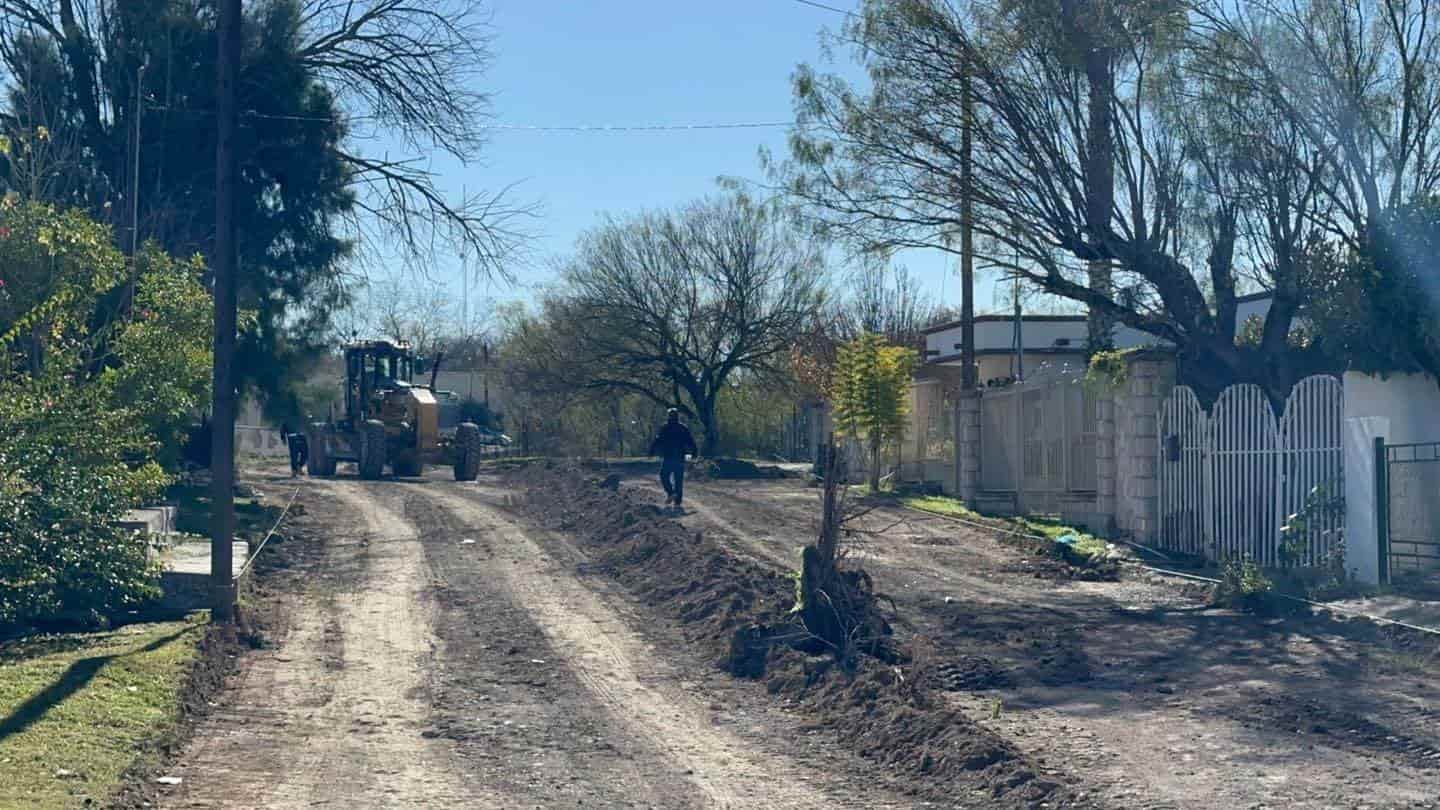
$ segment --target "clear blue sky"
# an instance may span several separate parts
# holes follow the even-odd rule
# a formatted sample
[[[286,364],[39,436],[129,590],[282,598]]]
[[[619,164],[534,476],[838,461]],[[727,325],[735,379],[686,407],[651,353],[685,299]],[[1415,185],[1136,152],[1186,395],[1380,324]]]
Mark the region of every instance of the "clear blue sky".
[[[597,2],[545,0],[492,0],[495,60],[485,80],[496,124],[524,126],[613,126],[788,121],[792,116],[791,74],[802,61],[849,75],[861,75],[849,53],[836,53],[828,64],[818,37],[823,26],[835,31],[845,19],[839,14],[788,0],[734,0],[725,4],[644,0]],[[527,297],[529,288],[553,277],[546,259],[567,254],[577,236],[607,212],[618,215],[673,206],[718,191],[715,179],[725,176],[764,180],[757,153],[762,146],[782,155],[786,147],[785,128],[652,132],[494,132],[480,166],[463,167],[437,159],[447,192],[516,184],[515,199],[539,202],[541,214],[530,226],[539,236],[532,246],[533,260],[517,269],[518,288],[491,287],[490,294],[500,300]],[[937,251],[910,251],[898,259],[921,277],[931,294],[949,304],[959,304],[954,263]],[[459,264],[455,262],[437,272],[459,292]],[[977,291],[977,309],[993,308],[989,282]],[[853,9],[856,0],[827,0],[829,5]]]

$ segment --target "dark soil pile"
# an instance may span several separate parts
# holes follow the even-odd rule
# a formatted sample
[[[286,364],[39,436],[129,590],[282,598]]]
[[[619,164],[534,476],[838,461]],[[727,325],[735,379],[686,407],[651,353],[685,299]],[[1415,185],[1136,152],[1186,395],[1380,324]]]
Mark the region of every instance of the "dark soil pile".
[[[636,502],[625,492],[604,487],[603,480],[575,469],[538,465],[515,475],[515,482],[528,492],[526,511],[550,528],[565,531],[596,551],[594,567],[628,586],[647,603],[681,621],[691,638],[722,668],[738,676],[765,681],[768,691],[803,708],[819,725],[834,728],[865,757],[880,764],[921,796],[941,803],[993,807],[1082,807],[1072,788],[1041,778],[1033,764],[1011,745],[940,701],[939,692],[952,677],[987,681],[1000,675],[981,666],[968,673],[927,673],[935,667],[923,661],[892,665],[864,655],[847,668],[837,664],[833,656],[803,652],[792,645],[808,635],[791,614],[795,596],[795,580],[730,553],[723,545],[688,530],[653,506]]]
[[[745,480],[786,478],[786,473],[781,468],[767,465],[763,466],[751,462],[733,458],[717,458],[699,461],[697,473],[702,477],[711,480]]]
[[[1020,572],[1029,574],[1037,578],[1058,581],[1072,580],[1083,581],[1116,581],[1119,577],[1119,565],[1115,560],[1099,559],[1078,552],[1070,546],[1050,539],[1026,535],[1008,535],[1001,538],[1001,542],[1022,551],[1028,557],[1016,568]]]

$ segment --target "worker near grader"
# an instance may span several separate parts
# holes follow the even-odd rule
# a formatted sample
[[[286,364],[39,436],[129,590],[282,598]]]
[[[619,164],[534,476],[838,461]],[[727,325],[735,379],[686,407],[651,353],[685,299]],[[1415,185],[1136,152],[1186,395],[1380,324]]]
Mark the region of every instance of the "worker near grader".
[[[293,432],[290,425],[287,421],[281,428],[281,435],[287,446],[289,453],[292,472],[292,477],[298,477],[308,458],[308,440],[304,433]]]
[[[698,457],[698,450],[691,431],[679,421],[679,412],[675,407],[667,410],[667,423],[660,428],[649,450],[650,456],[659,456],[661,460],[660,479],[667,496],[667,505],[680,506],[682,501],[686,454]]]

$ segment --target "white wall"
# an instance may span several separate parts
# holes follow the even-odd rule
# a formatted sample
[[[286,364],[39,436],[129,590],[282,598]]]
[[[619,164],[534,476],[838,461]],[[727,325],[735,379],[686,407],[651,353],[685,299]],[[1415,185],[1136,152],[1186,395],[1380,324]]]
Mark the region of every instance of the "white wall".
[[[1381,437],[1389,444],[1440,441],[1440,388],[1431,376],[1419,374],[1394,374],[1384,378],[1347,371],[1344,377],[1344,422],[1347,567],[1353,570],[1361,581],[1373,584],[1378,582],[1380,569],[1374,484],[1375,472],[1374,438]]]
[[[1068,339],[1070,348],[1083,349],[1088,339],[1088,327],[1084,320],[1033,320],[1025,319],[1023,323],[1023,340],[1026,351],[1056,348],[1056,340]],[[976,351],[998,350],[1007,351],[1013,347],[1014,323],[1010,320],[1000,321],[977,321],[975,325]],[[956,326],[926,336],[926,350],[939,353],[931,356],[951,356],[961,353],[955,346],[961,342],[961,326]],[[1115,346],[1122,349],[1153,345],[1165,345],[1158,338],[1130,327],[1120,326],[1115,331]]]

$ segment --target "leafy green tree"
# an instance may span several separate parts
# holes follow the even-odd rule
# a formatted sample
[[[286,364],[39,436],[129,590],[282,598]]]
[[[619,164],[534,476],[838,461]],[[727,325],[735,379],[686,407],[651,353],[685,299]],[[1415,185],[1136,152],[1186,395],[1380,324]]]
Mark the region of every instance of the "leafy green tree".
[[[867,442],[871,455],[870,489],[876,492],[879,488],[881,450],[885,443],[902,439],[905,428],[911,379],[915,361],[914,351],[906,347],[890,345],[878,334],[867,332],[840,347],[830,395],[834,406],[837,432]]]
[[[160,463],[171,469],[178,462],[183,440],[196,415],[209,407],[211,390],[213,311],[210,296],[201,283],[205,267],[198,256],[178,262],[150,243],[139,256],[139,277],[133,309],[108,346],[105,369],[98,381],[114,405],[134,410],[147,435],[157,444]],[[253,326],[253,313],[241,313],[242,335]]]
[[[156,574],[148,560],[147,540],[114,527],[122,512],[158,494],[168,480],[163,466],[177,461],[185,427],[209,399],[211,304],[200,281],[204,268],[198,257],[179,262],[148,244],[128,269],[107,228],[75,210],[61,212],[44,203],[8,197],[0,206],[0,458],[0,629],[54,620],[90,620],[153,596]]]
[[[156,462],[146,460],[152,447],[134,410],[115,407],[103,385],[79,385],[66,370],[78,361],[73,348],[55,352],[42,375],[0,379],[0,538],[0,631],[48,620],[89,621],[156,595],[157,573],[148,560],[146,538],[118,529],[114,523],[126,509],[158,494],[168,479]]]
[[[429,259],[437,247],[463,246],[492,272],[516,235],[505,225],[512,212],[492,194],[452,201],[423,161],[366,155],[359,138],[389,132],[418,152],[443,151],[467,161],[479,153],[486,98],[473,89],[487,61],[482,5],[476,0],[438,4],[393,0],[259,0],[246,4],[237,104],[242,116],[236,146],[243,159],[238,178],[240,306],[256,310],[255,324],[238,347],[243,381],[277,398],[277,409],[295,405],[287,387],[325,335],[330,315],[350,298],[356,252],[365,245],[414,263]],[[0,182],[33,197],[83,209],[110,226],[121,246],[153,239],[170,255],[209,254],[213,237],[215,73],[215,22],[211,4],[194,0],[0,0],[0,55],[8,74],[9,103],[0,125],[12,148],[0,165]]]
[[[1307,331],[1322,352],[1342,358],[1351,370],[1375,374],[1423,371],[1440,378],[1440,279],[1433,261],[1440,249],[1440,199],[1426,199],[1381,213],[1364,252],[1335,239],[1315,243],[1306,253],[1307,282],[1317,291],[1303,315],[1314,326]]]

